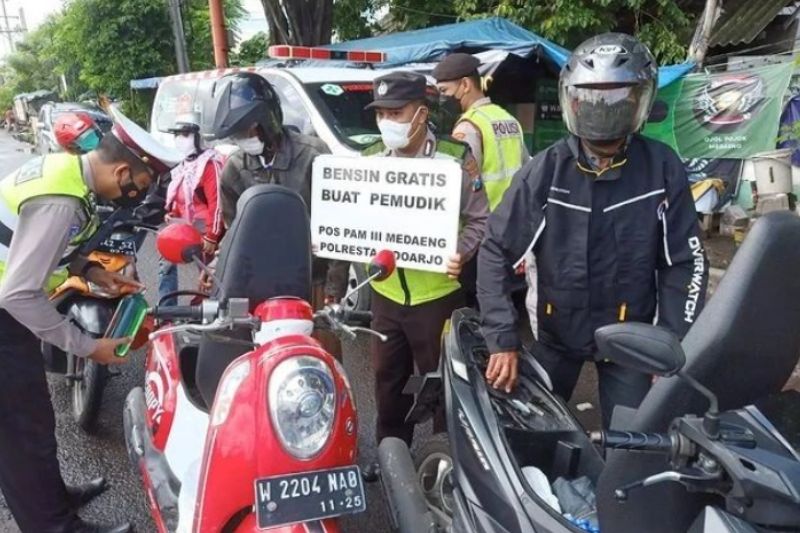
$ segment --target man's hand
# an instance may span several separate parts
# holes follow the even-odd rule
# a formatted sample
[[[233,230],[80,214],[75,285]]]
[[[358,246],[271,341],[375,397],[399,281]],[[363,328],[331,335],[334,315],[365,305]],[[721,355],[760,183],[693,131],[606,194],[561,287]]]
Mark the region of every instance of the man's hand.
[[[449,257],[446,267],[448,276],[451,279],[457,279],[461,273],[462,267],[462,258],[460,254],[457,253]]]
[[[202,242],[202,248],[203,252],[209,256],[213,256],[213,255],[217,248],[217,243],[208,240],[204,238]]]
[[[518,376],[518,352],[513,351],[492,354],[486,372],[486,379],[493,388],[498,389],[504,389],[506,393],[510,393],[517,384]]]
[[[209,293],[213,288],[214,279],[204,270],[199,273],[200,274],[198,286],[200,292]]]
[[[97,340],[95,350],[87,357],[99,364],[108,365],[122,364],[128,361],[129,357],[120,357],[116,355],[115,351],[118,346],[126,344],[133,340],[130,338],[124,338],[114,339],[102,338]]]
[[[145,287],[136,280],[115,272],[110,272],[101,267],[91,267],[86,274],[87,280],[98,285],[113,295],[119,295],[124,287],[130,287],[139,290]]]
[[[175,216],[170,213],[166,213],[164,217],[164,222],[168,224],[172,223],[172,222],[175,218]]]

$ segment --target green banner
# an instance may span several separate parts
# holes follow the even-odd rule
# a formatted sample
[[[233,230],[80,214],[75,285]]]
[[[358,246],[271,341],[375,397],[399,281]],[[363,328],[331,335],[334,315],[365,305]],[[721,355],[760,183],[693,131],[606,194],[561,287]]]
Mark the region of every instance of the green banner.
[[[774,149],[783,105],[783,96],[788,88],[793,69],[792,62],[742,71],[711,74],[691,74],[659,91],[651,118],[644,130],[644,134],[669,144],[685,159],[696,158],[747,158],[757,153]]]

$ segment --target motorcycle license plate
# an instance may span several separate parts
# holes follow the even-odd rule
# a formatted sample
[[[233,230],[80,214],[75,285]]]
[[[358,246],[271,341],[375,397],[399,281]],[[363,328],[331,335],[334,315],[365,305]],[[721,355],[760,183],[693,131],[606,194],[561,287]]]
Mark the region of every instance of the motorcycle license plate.
[[[265,478],[256,480],[255,484],[256,500],[256,514],[259,528],[264,529],[289,524],[323,519],[342,515],[359,513],[366,510],[366,504],[361,474],[358,465],[340,468]]]

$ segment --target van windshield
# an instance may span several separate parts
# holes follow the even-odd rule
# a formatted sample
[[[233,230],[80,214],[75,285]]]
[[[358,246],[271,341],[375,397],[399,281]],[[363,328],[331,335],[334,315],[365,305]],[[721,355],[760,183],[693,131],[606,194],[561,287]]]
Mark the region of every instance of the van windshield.
[[[306,92],[312,100],[322,116],[342,143],[357,150],[361,150],[379,140],[381,136],[376,124],[374,111],[363,108],[373,100],[373,84],[369,82],[344,82],[340,83],[305,83]]]

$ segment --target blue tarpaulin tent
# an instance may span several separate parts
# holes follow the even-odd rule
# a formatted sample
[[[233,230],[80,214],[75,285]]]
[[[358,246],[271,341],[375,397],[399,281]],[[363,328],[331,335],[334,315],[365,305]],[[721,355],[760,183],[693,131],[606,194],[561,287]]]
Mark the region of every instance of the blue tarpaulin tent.
[[[164,78],[165,77],[152,77],[149,78],[130,80],[130,88],[134,90],[156,89]]]
[[[465,51],[473,53],[489,50],[504,50],[519,56],[528,57],[538,51],[560,68],[566,63],[570,54],[568,50],[502,18],[489,18],[445,25],[334,44],[326,48],[339,51],[357,50],[366,51],[381,51],[387,53],[387,61],[379,67],[396,67],[412,63],[421,63],[437,61],[452,51]],[[663,87],[688,73],[693,67],[692,62],[662,67],[659,72],[659,86]]]

